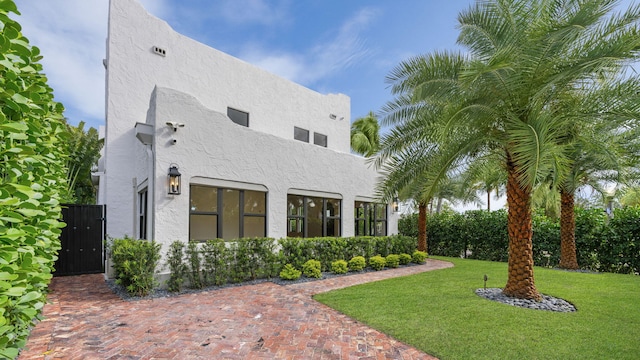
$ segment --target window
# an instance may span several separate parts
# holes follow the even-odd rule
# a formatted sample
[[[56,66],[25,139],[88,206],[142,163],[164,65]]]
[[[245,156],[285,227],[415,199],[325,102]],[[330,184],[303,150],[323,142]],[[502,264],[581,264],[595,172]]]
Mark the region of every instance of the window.
[[[296,127],[294,127],[294,139],[305,142],[309,143],[309,130],[304,129]]]
[[[147,239],[147,210],[148,192],[146,188],[138,193],[138,214],[139,220],[138,227],[139,225],[138,233],[138,239]]]
[[[298,195],[287,195],[288,206],[287,231],[287,237],[310,237],[341,236],[341,219],[340,214],[341,204],[341,200],[318,197],[314,197]]]
[[[211,239],[221,238],[227,240],[248,237],[266,237],[266,193],[259,191],[221,188],[201,185],[190,185],[190,202],[189,239],[195,241],[205,241]]]
[[[227,114],[230,119],[235,123],[246,127],[249,127],[249,114],[245,112],[231,108],[227,108]]]
[[[325,135],[318,133],[314,133],[314,144],[317,145],[325,147],[327,147],[327,135]]]
[[[387,204],[381,204],[357,201],[355,203],[355,232],[356,236],[387,236]]]

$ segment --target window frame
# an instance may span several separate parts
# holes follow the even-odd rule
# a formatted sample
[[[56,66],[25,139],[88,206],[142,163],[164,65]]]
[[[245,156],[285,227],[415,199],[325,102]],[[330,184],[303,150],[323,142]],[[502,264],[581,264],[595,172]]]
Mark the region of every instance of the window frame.
[[[321,199],[322,207],[321,213],[322,215],[322,226],[321,237],[327,237],[327,226],[330,220],[338,221],[339,229],[339,233],[331,236],[339,237],[342,236],[343,229],[342,220],[342,210],[343,200],[339,198],[331,198],[320,196],[313,196],[294,194],[287,194],[287,203],[289,203],[289,196],[302,197],[303,205],[302,215],[297,214],[292,216],[287,209],[287,237],[301,237],[299,236],[294,236],[290,235],[290,220],[302,221],[302,234],[301,238],[309,238],[309,217],[308,219],[309,211],[309,199]],[[339,215],[327,216],[327,206],[328,200],[338,201],[339,205],[337,213]]]
[[[310,139],[310,131],[306,129],[295,126],[294,127],[294,139],[302,142],[309,143]],[[299,138],[298,136],[299,132],[303,132],[305,134],[304,138]]]
[[[216,217],[216,230],[217,238],[224,239],[224,194],[225,190],[229,190],[238,191],[238,207],[239,215],[238,230],[239,238],[244,238],[245,229],[244,228],[244,219],[251,217],[264,219],[264,237],[266,237],[268,227],[267,223],[268,215],[268,192],[250,189],[244,189],[197,184],[190,184],[189,205],[189,241],[202,242],[212,239],[200,240],[202,239],[192,239],[191,230],[191,215],[210,215]],[[195,211],[191,209],[191,202],[194,186],[215,189],[216,193],[216,211]],[[264,194],[264,214],[245,212],[245,191],[252,191],[258,193]]]
[[[249,127],[250,119],[249,112],[247,112],[230,107],[227,107],[227,115],[229,119],[236,124],[240,125],[241,126]],[[236,115],[244,115],[245,119],[240,120]]]
[[[324,147],[328,147],[328,137],[327,135],[316,132],[314,132],[314,144],[320,146]],[[322,141],[318,141],[318,139],[322,139]]]
[[[387,236],[389,230],[388,229],[389,213],[388,215],[389,206],[388,204],[376,203],[364,201],[354,201],[354,236]],[[378,234],[377,229],[377,224],[383,222],[384,234]],[[363,204],[363,217],[358,217],[359,204]],[[363,223],[364,234],[360,233],[359,228],[359,222]],[[380,206],[385,206],[381,212]]]

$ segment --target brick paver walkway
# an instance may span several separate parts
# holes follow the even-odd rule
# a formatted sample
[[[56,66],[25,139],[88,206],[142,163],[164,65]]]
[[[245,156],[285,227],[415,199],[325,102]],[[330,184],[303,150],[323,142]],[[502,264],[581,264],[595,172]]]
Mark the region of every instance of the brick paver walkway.
[[[269,282],[163,298],[127,302],[122,300],[107,287],[101,274],[53,278],[49,302],[44,309],[45,319],[34,328],[19,359],[296,359],[430,359],[434,358],[350,318],[311,299],[313,294],[362,283],[449,267],[450,263],[429,259],[425,265],[415,266],[283,286]]]

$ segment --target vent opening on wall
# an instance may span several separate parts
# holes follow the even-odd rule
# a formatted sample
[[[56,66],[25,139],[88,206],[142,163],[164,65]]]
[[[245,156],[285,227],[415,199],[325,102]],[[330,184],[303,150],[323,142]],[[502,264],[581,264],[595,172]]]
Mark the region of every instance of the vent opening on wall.
[[[156,54],[165,57],[166,55],[166,50],[162,48],[155,46],[153,46],[152,51]]]

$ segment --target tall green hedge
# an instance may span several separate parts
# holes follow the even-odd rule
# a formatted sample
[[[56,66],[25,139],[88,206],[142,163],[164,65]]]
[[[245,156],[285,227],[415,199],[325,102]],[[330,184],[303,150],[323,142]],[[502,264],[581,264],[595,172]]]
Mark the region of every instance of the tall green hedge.
[[[43,73],[39,48],[30,46],[28,40],[22,35],[20,24],[7,16],[11,12],[19,14],[13,0],[0,1],[0,333],[0,358],[14,358],[25,343],[30,328],[40,316],[57,253],[60,247],[58,238],[62,227],[60,199],[65,190],[65,157],[61,149],[66,132],[62,105],[53,101],[53,93]]]
[[[613,218],[609,219],[602,209],[576,209],[576,241],[578,262],[582,269],[624,273],[640,273],[640,208],[631,208],[615,209]],[[470,258],[497,261],[508,261],[507,214],[505,210],[490,212],[475,210],[462,214],[450,212],[429,215],[427,221],[428,250],[430,254],[446,256],[460,256]],[[560,255],[560,225],[558,220],[552,220],[539,213],[535,213],[532,219],[534,259],[535,265],[546,266],[558,266]],[[399,222],[399,232],[405,236],[417,237],[417,213],[401,218]]]

